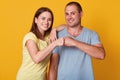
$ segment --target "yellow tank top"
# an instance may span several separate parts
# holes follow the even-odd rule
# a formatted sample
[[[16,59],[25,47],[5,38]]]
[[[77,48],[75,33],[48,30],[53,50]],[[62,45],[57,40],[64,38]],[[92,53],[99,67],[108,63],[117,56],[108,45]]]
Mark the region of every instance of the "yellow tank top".
[[[47,68],[50,57],[51,54],[46,57],[43,61],[38,64],[34,63],[30,55],[29,54],[25,45],[27,40],[31,39],[32,40],[36,42],[39,49],[40,50],[41,50],[47,47],[48,43],[48,37],[45,38],[45,41],[39,39],[35,36],[36,35],[31,32],[30,32],[26,34],[23,40],[23,55],[22,64],[19,70],[17,75],[16,80],[46,80],[47,74],[46,76],[47,72]]]

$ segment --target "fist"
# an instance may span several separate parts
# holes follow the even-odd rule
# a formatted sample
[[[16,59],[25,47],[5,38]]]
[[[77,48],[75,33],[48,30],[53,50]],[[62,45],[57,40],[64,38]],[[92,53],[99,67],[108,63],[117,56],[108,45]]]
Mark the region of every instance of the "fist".
[[[55,42],[57,46],[63,46],[64,44],[64,38],[60,38],[55,41]]]
[[[64,46],[74,46],[74,39],[70,37],[65,37],[64,40]]]

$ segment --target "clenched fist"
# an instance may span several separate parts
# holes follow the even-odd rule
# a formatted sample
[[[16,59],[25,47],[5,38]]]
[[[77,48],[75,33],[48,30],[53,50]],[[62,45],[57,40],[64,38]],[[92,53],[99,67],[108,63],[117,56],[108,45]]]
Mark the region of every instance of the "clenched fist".
[[[64,46],[74,46],[74,39],[70,37],[65,37],[64,40]]]

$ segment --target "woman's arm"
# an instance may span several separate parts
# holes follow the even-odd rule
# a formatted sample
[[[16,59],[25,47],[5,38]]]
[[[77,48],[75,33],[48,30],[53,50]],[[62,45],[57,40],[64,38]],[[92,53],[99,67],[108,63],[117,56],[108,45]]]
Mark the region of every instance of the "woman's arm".
[[[50,54],[53,49],[57,46],[62,46],[64,42],[63,38],[61,38],[57,40],[52,43],[44,49],[43,50],[39,50],[36,43],[34,43],[36,42],[32,40],[28,40],[26,43],[26,46],[29,53],[33,61],[38,64],[40,62],[48,56],[48,54]]]

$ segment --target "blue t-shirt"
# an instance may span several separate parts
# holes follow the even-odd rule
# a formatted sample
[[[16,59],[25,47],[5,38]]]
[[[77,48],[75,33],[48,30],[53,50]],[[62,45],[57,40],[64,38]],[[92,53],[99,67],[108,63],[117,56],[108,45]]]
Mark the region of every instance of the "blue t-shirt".
[[[53,51],[53,55],[54,54],[58,53],[60,57],[59,59],[58,72],[58,80],[94,80],[94,76],[92,66],[91,57],[84,52],[79,49],[75,47],[71,47],[64,46],[60,47],[56,47]],[[91,45],[95,44],[100,43],[99,37],[96,32],[93,31],[86,28],[83,28],[82,32],[76,37],[71,36],[67,31],[67,28],[65,28],[65,29],[59,32],[58,33],[58,38],[60,38],[64,37],[69,36],[76,40],[87,43],[87,44],[91,44]]]

